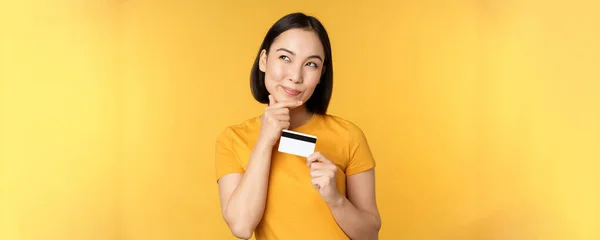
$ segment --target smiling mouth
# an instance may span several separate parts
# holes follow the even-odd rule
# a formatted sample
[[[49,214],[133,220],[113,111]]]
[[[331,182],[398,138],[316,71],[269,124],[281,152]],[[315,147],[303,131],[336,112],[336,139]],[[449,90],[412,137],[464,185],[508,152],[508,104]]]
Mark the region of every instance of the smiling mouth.
[[[290,95],[295,96],[301,93],[301,91],[296,90],[284,87],[282,87],[285,92]]]

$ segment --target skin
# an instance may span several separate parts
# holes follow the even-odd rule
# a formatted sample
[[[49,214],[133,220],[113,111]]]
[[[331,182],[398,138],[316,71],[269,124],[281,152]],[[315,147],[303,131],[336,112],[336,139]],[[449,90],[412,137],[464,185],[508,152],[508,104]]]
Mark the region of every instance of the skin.
[[[280,137],[283,129],[292,129],[305,123],[312,117],[312,113],[308,112],[304,104],[312,95],[324,71],[323,62],[325,56],[323,47],[318,36],[315,32],[302,29],[290,29],[279,36],[273,43],[267,54],[266,50],[261,51],[259,68],[265,75],[265,85],[270,94],[269,105],[261,116],[262,122],[258,139],[252,152],[245,173],[234,173],[225,175],[218,181],[222,214],[232,233],[238,238],[249,239],[262,218],[265,206],[272,151]],[[342,195],[336,187],[336,166],[323,154],[316,152],[307,157],[307,167],[309,167],[313,185],[328,205],[338,225],[352,239],[377,239],[381,223],[375,197],[375,174],[373,169],[352,175],[347,177],[347,197]]]

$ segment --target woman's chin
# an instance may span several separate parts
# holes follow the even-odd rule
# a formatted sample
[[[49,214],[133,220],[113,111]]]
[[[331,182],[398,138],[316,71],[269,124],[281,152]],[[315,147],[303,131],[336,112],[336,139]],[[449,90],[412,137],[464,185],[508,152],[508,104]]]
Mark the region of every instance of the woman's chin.
[[[289,96],[289,95],[285,93],[281,93],[283,94],[279,94],[276,98],[276,101],[280,102],[289,101],[297,101],[301,100],[300,96]]]

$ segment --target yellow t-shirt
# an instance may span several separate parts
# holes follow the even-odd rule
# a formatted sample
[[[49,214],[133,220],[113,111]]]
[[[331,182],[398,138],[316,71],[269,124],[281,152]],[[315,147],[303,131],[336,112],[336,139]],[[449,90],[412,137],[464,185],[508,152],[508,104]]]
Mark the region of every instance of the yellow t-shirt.
[[[349,239],[337,224],[328,206],[311,183],[311,177],[304,157],[278,152],[276,145],[272,154],[270,177],[264,214],[261,221],[255,230],[255,238],[260,239],[327,239]],[[336,116],[313,114],[310,120],[302,126],[290,130],[317,136],[315,151],[322,153],[338,166],[337,179],[337,187],[342,195],[346,195],[346,177],[375,167],[375,162],[365,136],[361,129],[351,122]],[[218,137],[216,143],[216,156],[215,163],[217,180],[224,175],[230,173],[244,173],[248,163],[250,155],[259,134],[261,123],[260,117],[254,117],[239,124],[227,127]]]

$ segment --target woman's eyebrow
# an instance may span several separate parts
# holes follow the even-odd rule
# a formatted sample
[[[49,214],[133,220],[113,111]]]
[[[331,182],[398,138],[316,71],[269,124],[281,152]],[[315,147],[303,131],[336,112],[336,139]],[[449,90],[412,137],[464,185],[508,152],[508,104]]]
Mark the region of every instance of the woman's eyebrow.
[[[284,51],[289,53],[290,54],[296,56],[294,55],[296,54],[291,51],[287,49],[283,48],[280,48],[275,51]]]
[[[323,60],[320,56],[316,55],[312,55],[310,56],[306,59],[316,58],[320,60],[322,63],[323,61]]]
[[[285,48],[280,48],[275,51],[282,51],[287,52],[292,55],[295,56],[295,53]],[[318,55],[312,55],[308,57],[307,58],[307,59],[314,58],[316,58],[322,61],[323,63],[323,59]]]

